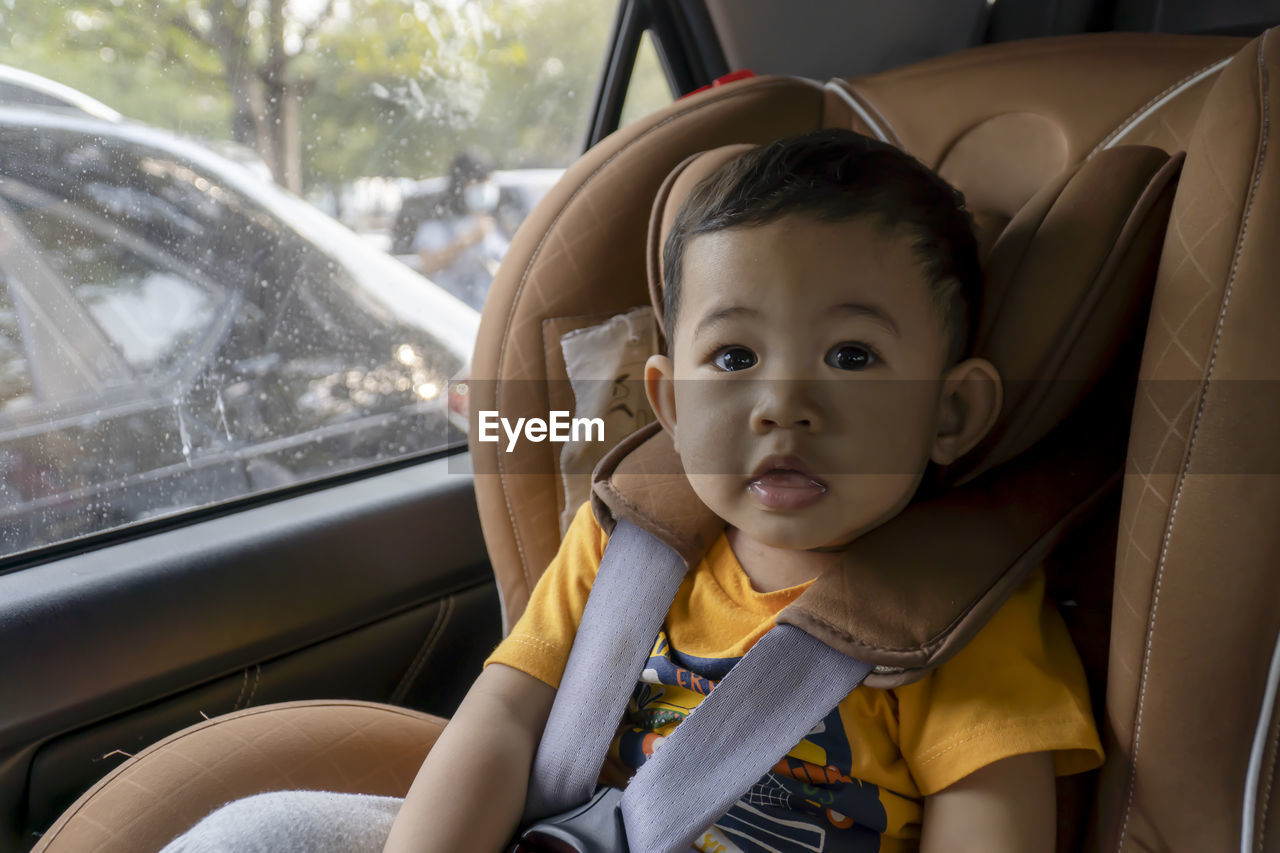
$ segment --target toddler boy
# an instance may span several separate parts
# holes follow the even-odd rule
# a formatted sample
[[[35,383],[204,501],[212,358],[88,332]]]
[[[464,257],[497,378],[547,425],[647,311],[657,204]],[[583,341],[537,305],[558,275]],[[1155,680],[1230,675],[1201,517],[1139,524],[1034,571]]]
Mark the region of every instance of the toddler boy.
[[[946,466],[976,445],[991,427],[1001,407],[1000,377],[985,359],[965,358],[982,280],[971,222],[956,191],[906,153],[846,131],[821,131],[748,151],[699,184],[677,214],[664,250],[666,354],[649,359],[645,387],[656,416],[670,435],[697,496],[728,525],[683,583],[656,641],[606,764],[604,779],[622,784],[818,575],[837,561],[840,549],[901,511],[913,497],[930,462]],[[1043,600],[1043,575],[1037,571],[962,651],[919,681],[893,690],[857,688],[702,837],[696,847],[712,851],[1051,851],[1054,837],[1054,776],[1090,769],[1102,760],[1082,670],[1060,618]],[[425,763],[391,830],[385,851],[500,851],[517,828],[533,756],[607,539],[584,505],[510,636],[499,646]],[[760,697],[764,708],[797,697]]]
[[[976,445],[991,427],[1001,406],[1000,378],[991,363],[965,357],[982,280],[971,223],[955,190],[912,158],[887,145],[832,129],[747,151],[698,185],[678,213],[666,243],[664,264],[666,353],[649,359],[644,384],[655,414],[672,439],[694,492],[727,526],[682,584],[651,651],[601,775],[608,784],[623,785],[736,662],[850,542],[896,515],[911,501],[930,463],[948,465]],[[1043,599],[1043,574],[1037,571],[961,651],[918,681],[895,689],[856,688],[696,842],[703,851],[999,853],[1053,850],[1055,776],[1091,769],[1102,760],[1081,666],[1058,614]],[[312,792],[280,792],[243,799],[218,811],[166,848],[166,853],[248,850],[371,853],[385,843],[386,853],[494,853],[504,850],[520,821],[534,755],[605,547],[606,537],[586,505],[579,510],[521,619],[492,656],[427,759],[405,800]],[[800,701],[796,696],[760,696],[760,708]]]

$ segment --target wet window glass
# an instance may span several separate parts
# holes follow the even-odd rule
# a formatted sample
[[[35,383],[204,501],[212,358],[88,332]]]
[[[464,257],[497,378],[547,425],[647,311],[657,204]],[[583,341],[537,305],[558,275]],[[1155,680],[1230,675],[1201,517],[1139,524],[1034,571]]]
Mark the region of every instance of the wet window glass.
[[[32,4],[0,1],[0,467],[0,556],[447,447],[459,441],[447,383],[466,372],[483,301],[513,232],[580,151],[616,6],[595,0],[64,0]]]
[[[0,287],[0,418],[8,411],[17,411],[31,404],[33,391],[29,363],[25,349],[18,307],[8,287],[8,283],[0,281],[4,286]]]
[[[138,162],[114,162],[119,171],[96,175],[82,162],[84,155],[102,154],[102,141],[66,135],[63,150],[45,147],[38,172],[27,158],[36,146],[37,134],[24,130],[4,129],[0,131],[0,162],[7,178],[0,186],[0,200],[9,219],[10,234],[27,250],[30,267],[48,266],[41,274],[30,270],[40,289],[62,287],[82,309],[122,360],[140,375],[172,370],[216,319],[225,303],[225,289],[190,265],[182,263],[163,249],[167,242],[151,223],[139,222],[136,231],[128,221],[132,212],[149,211],[157,198],[130,186],[143,175]],[[198,229],[199,224],[178,206],[164,204],[163,215]]]

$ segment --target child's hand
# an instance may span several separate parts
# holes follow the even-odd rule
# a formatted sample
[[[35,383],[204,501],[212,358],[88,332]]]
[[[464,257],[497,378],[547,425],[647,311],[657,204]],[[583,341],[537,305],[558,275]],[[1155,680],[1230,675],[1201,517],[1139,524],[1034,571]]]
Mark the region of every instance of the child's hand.
[[[1008,758],[986,766],[925,800],[921,853],[1051,853],[1055,846],[1056,795],[1051,753],[1041,752]]]

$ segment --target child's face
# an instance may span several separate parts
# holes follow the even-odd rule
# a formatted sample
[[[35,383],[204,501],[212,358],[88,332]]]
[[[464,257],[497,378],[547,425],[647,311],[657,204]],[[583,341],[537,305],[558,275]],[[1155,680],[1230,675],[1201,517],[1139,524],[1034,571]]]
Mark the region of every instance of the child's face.
[[[909,502],[931,457],[943,463],[964,441],[965,415],[950,399],[955,369],[945,370],[948,339],[908,232],[886,232],[869,219],[830,223],[795,215],[766,225],[715,232],[694,237],[687,247],[673,355],[652,357],[645,379],[655,411],[672,435],[693,488],[706,505],[734,527],[770,546],[798,549],[843,545],[898,513]]]

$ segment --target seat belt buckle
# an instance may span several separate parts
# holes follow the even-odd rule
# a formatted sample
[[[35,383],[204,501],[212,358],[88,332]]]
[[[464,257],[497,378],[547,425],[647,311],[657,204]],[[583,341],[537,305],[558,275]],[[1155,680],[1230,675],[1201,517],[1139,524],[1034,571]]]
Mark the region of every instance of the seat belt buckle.
[[[600,787],[588,802],[560,814],[534,822],[520,833],[507,853],[629,853],[620,806],[623,790],[615,787]]]

